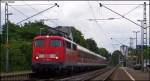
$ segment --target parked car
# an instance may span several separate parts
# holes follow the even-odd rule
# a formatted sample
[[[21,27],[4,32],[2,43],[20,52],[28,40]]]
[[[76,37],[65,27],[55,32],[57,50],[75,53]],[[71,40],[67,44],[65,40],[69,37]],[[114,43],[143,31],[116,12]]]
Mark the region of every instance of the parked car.
[[[140,70],[142,66],[140,65],[142,64],[138,64],[134,65],[134,67],[135,70]]]

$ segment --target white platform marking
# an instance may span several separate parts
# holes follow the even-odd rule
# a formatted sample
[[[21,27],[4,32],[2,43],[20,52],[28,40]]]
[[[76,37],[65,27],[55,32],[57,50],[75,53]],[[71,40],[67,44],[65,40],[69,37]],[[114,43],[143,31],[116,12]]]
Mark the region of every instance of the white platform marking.
[[[130,78],[132,81],[136,81],[135,80],[128,71],[127,71],[123,68],[122,68]]]

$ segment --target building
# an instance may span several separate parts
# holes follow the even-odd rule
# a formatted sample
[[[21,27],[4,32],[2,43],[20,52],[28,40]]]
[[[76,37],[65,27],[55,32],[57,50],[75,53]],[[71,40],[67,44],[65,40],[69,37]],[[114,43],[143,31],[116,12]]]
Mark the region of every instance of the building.
[[[72,31],[73,26],[58,26],[54,28],[50,27],[49,26],[48,32],[49,30],[49,35],[54,35],[63,36],[71,40],[73,40]]]

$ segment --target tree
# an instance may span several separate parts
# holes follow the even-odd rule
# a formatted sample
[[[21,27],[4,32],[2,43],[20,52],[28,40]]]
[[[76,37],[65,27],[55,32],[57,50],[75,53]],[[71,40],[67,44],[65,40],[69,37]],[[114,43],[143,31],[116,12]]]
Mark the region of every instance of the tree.
[[[98,50],[99,54],[107,58],[108,60],[110,56],[110,55],[108,51],[104,48],[99,48]]]
[[[9,49],[9,71],[27,70],[29,70],[31,66],[31,62],[32,48],[32,41],[35,36],[39,34],[40,28],[40,27],[44,27],[47,28],[49,27],[43,24],[44,23],[39,22],[35,21],[37,22],[30,22],[23,24],[25,25],[20,26],[10,22],[8,22],[9,41],[10,48]],[[0,66],[1,71],[0,69],[1,72],[5,71],[5,55],[6,57],[5,52],[6,54],[5,50],[6,34],[7,33],[6,29],[6,25],[4,23],[3,27],[3,31],[2,31],[3,33],[1,38],[3,38],[3,40],[1,40],[2,44],[1,42],[1,47],[0,52],[1,50],[0,56],[0,60],[1,58],[0,62],[1,68]]]
[[[19,31],[17,32],[19,33],[21,37],[19,38],[23,37],[23,39],[32,41],[32,39],[36,36],[40,34],[40,28],[41,28],[45,29],[41,31],[44,31],[41,33],[46,32],[47,33],[48,31],[47,28],[48,30],[48,26],[45,25],[41,22],[36,21],[34,22],[30,22],[26,23],[22,26],[21,26]],[[47,31],[46,31],[46,30],[47,30]]]
[[[18,26],[20,25],[17,25],[9,21],[8,22],[8,29],[9,35],[8,33],[9,40],[15,39],[16,41],[19,37],[18,36],[18,32],[17,32],[20,27]],[[2,41],[4,44],[6,40],[7,31],[6,28],[7,28],[6,25],[6,24],[2,26],[3,28],[2,34],[3,32],[2,37],[3,38]]]
[[[110,64],[115,65],[119,64],[119,57],[123,55],[122,54],[121,51],[117,50],[115,50],[112,54],[111,61],[112,63]]]
[[[34,22],[29,22],[25,23],[22,25],[17,25],[9,21],[8,23],[9,39],[10,48],[9,49],[9,59],[10,71],[26,70],[30,70],[31,65],[32,47],[32,41],[35,36],[39,35],[40,31],[40,28],[44,28],[42,30],[42,34],[47,35],[45,34],[49,34],[49,26],[48,26],[41,22],[36,21]],[[96,53],[99,53],[98,48],[96,42],[92,39],[88,39],[86,40],[81,32],[73,27],[72,28],[72,32],[74,41],[78,44],[89,49],[90,50]],[[5,71],[5,58],[6,54],[5,51],[6,45],[5,47],[6,37],[6,25],[3,25],[3,34],[1,35],[0,36],[4,39],[0,41],[1,48],[0,49],[1,53],[0,54],[0,71],[3,72]],[[105,49],[105,52],[101,55],[103,55],[107,57],[107,55],[105,55],[106,51]]]
[[[78,30],[73,27],[72,28],[72,33],[74,41],[75,42],[80,45],[84,47],[86,47],[87,44],[85,39],[84,38],[83,34]]]
[[[100,53],[98,52],[98,48],[96,42],[92,39],[88,39],[86,40],[87,46],[87,48],[92,51],[96,53]]]

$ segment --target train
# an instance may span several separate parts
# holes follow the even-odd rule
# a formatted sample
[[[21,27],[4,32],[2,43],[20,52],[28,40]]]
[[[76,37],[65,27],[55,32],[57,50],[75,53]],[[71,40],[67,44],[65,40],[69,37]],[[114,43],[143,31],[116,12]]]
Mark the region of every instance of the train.
[[[52,36],[46,35],[44,36],[37,36],[33,39],[32,46],[32,71],[37,73],[46,72],[67,72],[82,71],[94,69],[102,68],[107,66],[107,62],[106,58],[89,50],[74,42],[64,37],[60,36]]]

